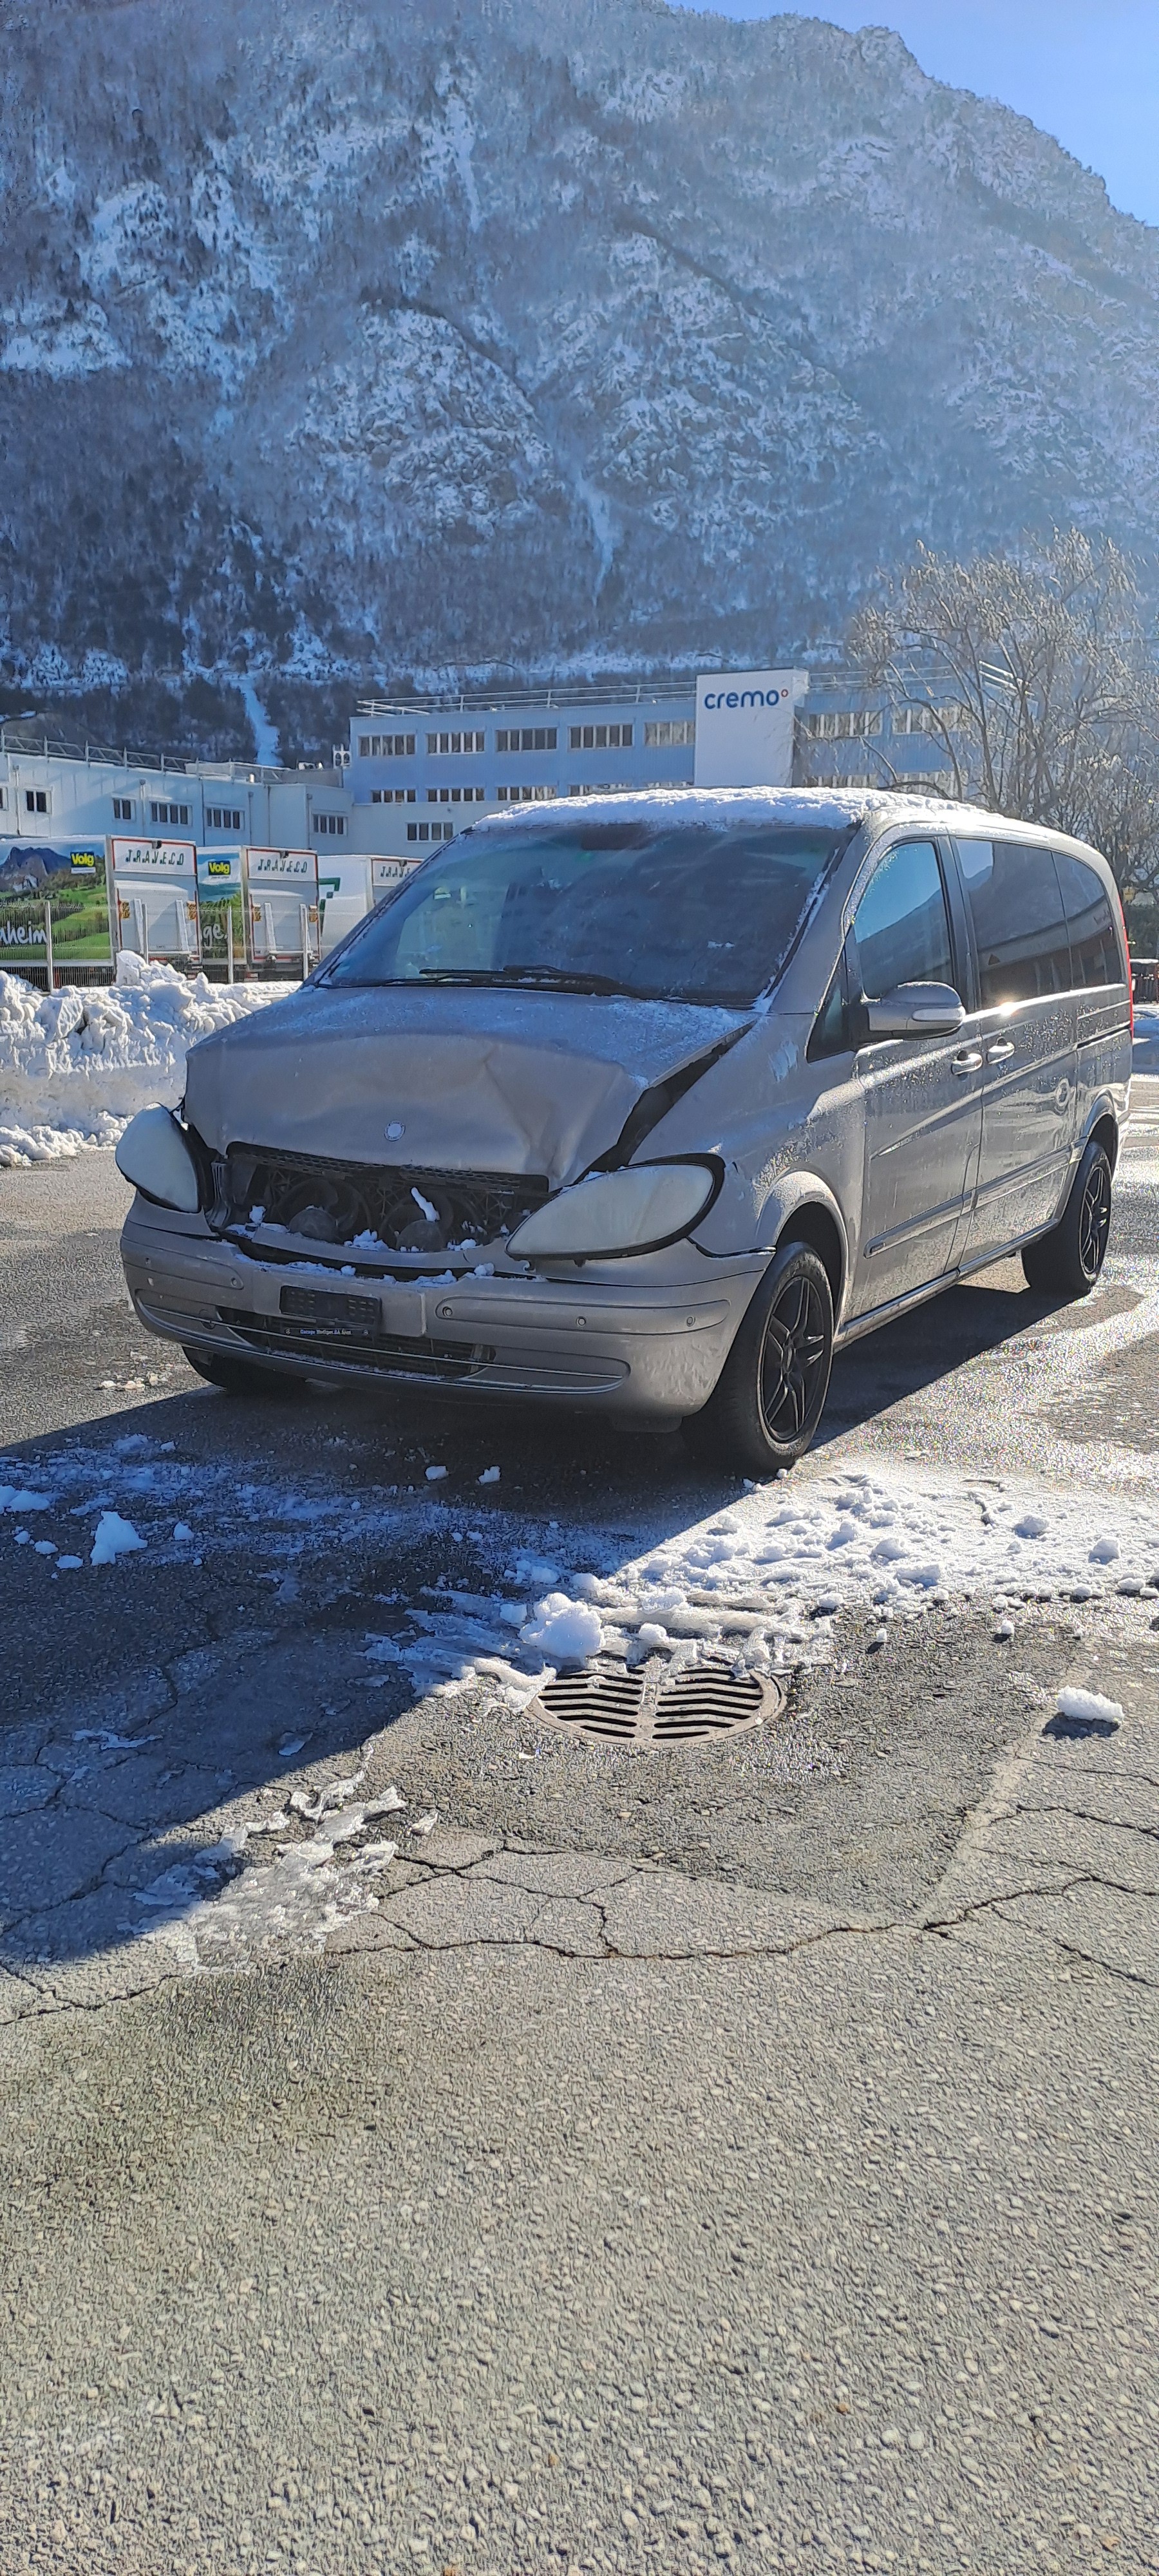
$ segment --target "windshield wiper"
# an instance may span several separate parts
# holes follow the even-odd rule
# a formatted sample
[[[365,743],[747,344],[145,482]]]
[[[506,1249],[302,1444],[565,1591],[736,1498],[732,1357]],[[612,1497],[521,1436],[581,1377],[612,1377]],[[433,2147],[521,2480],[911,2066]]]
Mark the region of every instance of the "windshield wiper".
[[[611,977],[552,968],[517,967],[489,970],[446,967],[419,967],[416,979],[448,984],[517,988],[538,988],[596,995],[617,995],[630,998],[651,998]]]

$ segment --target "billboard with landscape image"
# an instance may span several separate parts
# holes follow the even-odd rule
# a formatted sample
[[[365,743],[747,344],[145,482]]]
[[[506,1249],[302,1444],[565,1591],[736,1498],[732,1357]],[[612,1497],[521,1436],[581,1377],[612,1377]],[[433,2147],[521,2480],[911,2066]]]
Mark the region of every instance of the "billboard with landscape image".
[[[233,929],[232,956],[240,967],[246,957],[244,897],[240,849],[198,849],[196,865],[202,963],[226,964],[230,955],[229,924]]]
[[[45,906],[51,906],[53,952],[56,963],[110,961],[111,949],[105,847],[102,839],[58,842],[0,841],[0,968],[46,963]]]

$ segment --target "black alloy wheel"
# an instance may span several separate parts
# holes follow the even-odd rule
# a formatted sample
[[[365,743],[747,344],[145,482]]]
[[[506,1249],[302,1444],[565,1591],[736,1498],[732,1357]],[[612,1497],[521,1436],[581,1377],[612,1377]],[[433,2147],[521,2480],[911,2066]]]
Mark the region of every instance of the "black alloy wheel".
[[[806,1274],[789,1278],[781,1287],[767,1315],[761,1363],[759,1401],[769,1441],[783,1447],[797,1442],[814,1412],[819,1385],[822,1398],[828,1375],[832,1321],[827,1321],[822,1296],[815,1280]]]
[[[1101,1151],[1093,1161],[1084,1186],[1078,1217],[1077,1236],[1078,1257],[1084,1276],[1093,1285],[1102,1267],[1109,1235],[1111,1215],[1111,1174],[1106,1156]]]
[[[740,1471],[766,1477],[796,1462],[811,1443],[824,1408],[832,1362],[834,1322],[831,1282],[817,1253],[803,1242],[788,1242],[778,1250],[745,1315],[715,1391],[702,1412],[685,1422],[685,1435],[694,1449]]]
[[[1099,1278],[1107,1249],[1112,1210],[1112,1169],[1104,1144],[1092,1138],[1084,1153],[1062,1218],[1055,1228],[1022,1249],[1022,1266],[1029,1286],[1039,1295],[1071,1299],[1089,1294]]]

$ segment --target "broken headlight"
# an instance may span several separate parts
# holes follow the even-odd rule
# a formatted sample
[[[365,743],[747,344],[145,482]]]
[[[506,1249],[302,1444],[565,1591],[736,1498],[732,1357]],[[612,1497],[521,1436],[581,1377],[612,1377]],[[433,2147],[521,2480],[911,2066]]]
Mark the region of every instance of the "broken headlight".
[[[130,1121],[116,1147],[115,1161],[123,1176],[147,1198],[181,1212],[195,1213],[200,1205],[199,1177],[194,1157],[183,1132],[171,1111],[161,1105],[142,1110]]]

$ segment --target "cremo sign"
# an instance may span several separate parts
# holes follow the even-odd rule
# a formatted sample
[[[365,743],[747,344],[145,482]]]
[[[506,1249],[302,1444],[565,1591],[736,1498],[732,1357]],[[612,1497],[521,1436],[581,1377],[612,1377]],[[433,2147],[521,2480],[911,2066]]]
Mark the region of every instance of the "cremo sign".
[[[698,675],[694,778],[697,787],[788,786],[792,776],[794,707],[807,692],[808,674],[793,669]]]
[[[723,709],[731,710],[750,706],[778,705],[788,692],[778,688],[768,690],[748,688],[738,692],[731,688],[726,691],[706,691],[703,702],[706,710]]]

